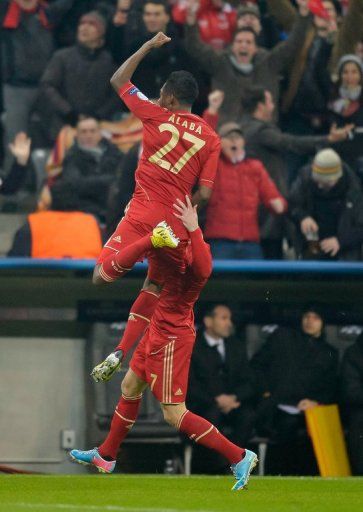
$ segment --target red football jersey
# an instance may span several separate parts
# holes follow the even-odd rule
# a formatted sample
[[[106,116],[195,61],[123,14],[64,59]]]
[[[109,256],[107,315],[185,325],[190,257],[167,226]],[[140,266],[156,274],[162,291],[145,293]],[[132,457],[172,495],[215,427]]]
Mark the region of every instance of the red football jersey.
[[[120,97],[128,107],[143,123],[143,131],[142,154],[135,175],[136,186],[134,196],[169,205],[174,202],[176,198],[184,199],[186,194],[190,196],[194,185],[199,184],[212,188],[217,168],[220,150],[220,141],[218,136],[206,122],[198,116],[186,111],[179,111],[173,112],[152,102],[129,81],[119,91]]]
[[[190,251],[189,255],[191,260],[184,273],[176,270],[171,271],[166,277],[165,283],[156,308],[153,314],[150,326],[150,330],[157,333],[162,336],[179,335],[194,333],[194,317],[193,308],[212,271],[212,258],[209,245],[204,241],[202,231],[199,229],[190,233],[191,244],[189,247]]]

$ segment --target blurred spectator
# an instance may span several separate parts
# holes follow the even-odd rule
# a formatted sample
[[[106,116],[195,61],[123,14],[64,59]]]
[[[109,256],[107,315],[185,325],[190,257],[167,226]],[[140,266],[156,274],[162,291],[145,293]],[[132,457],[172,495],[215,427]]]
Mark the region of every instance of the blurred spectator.
[[[31,141],[24,132],[21,132],[16,135],[13,142],[9,144],[9,149],[14,159],[10,171],[3,180],[0,177],[0,193],[4,195],[12,195],[19,191],[25,182],[34,181],[35,172],[32,163],[30,159]],[[35,190],[35,183],[33,187]]]
[[[168,35],[171,39],[170,43],[161,47],[150,53],[143,59],[134,74],[132,80],[148,98],[155,98],[159,97],[160,89],[171,72],[177,70],[184,69],[192,71],[193,67],[188,56],[185,51],[183,42],[180,38],[174,25],[170,20],[170,10],[166,1],[162,0],[148,0],[143,4],[142,17],[140,23],[135,26],[127,26],[123,40],[119,42],[119,57],[113,52],[117,62],[119,63],[139,49],[145,42],[161,31]]]
[[[219,130],[222,150],[217,173],[214,189],[208,205],[205,229],[205,235],[211,246],[213,257],[219,259],[262,259],[263,255],[259,242],[258,207],[262,203],[275,214],[282,214],[287,208],[287,203],[281,195],[262,164],[259,160],[246,156],[243,134],[238,124],[232,122],[223,124]]]
[[[363,380],[363,334],[360,334],[354,345],[347,349],[342,362],[341,375],[342,404],[346,409],[348,417],[348,438],[350,457],[353,469],[353,473],[357,475],[363,475]]]
[[[337,149],[342,159],[353,169],[359,171],[361,166],[363,171],[363,159],[362,155],[363,139],[363,74],[362,61],[352,53],[341,58],[338,65],[338,80],[334,87],[329,106],[333,120],[339,126],[349,123],[355,124],[349,139],[339,145]]]
[[[51,211],[41,211],[29,215],[26,224],[18,230],[15,235],[12,247],[8,253],[8,257],[56,258],[96,258],[102,248],[101,233],[96,219],[91,215],[77,211],[78,199],[74,185],[68,182],[67,186],[54,185],[51,194]]]
[[[58,0],[48,4],[39,0],[2,0],[0,7],[0,33],[2,54],[1,63],[2,67],[1,74],[3,85],[4,104],[6,111],[4,124],[5,128],[5,150],[18,132],[29,132],[29,118],[37,96],[40,78],[54,50],[53,31],[65,13],[73,4],[75,0]],[[8,171],[12,159],[8,156],[5,166]]]
[[[191,361],[187,401],[188,406],[194,413],[201,414],[219,429],[227,433],[225,429],[229,428],[228,438],[244,447],[251,435],[254,417],[255,387],[247,359],[245,344],[233,335],[232,311],[225,305],[218,304],[205,314],[203,320],[204,326],[198,333]]]
[[[264,12],[262,16],[259,6],[255,4],[250,4],[239,7],[237,13],[237,28],[251,27],[257,35],[257,44],[259,47],[272,48],[280,41],[280,34],[277,26],[273,18],[269,14],[268,12]]]
[[[292,124],[290,128],[296,133],[301,133],[309,127],[310,131],[316,124],[317,120],[313,113],[318,114],[325,110],[327,95],[327,63],[332,70],[341,56],[347,53],[353,53],[356,45],[363,35],[363,0],[350,0],[348,12],[338,30],[336,2],[329,0],[322,0],[322,7],[317,6],[314,10],[314,25],[306,34],[305,39],[301,44],[291,68],[288,88],[282,102],[282,110],[286,112],[290,111],[292,115]],[[298,14],[289,0],[268,0],[270,12],[283,27],[287,31],[291,30]],[[308,10],[308,0],[296,0],[301,10]],[[317,5],[321,2],[313,2]]]
[[[76,45],[56,52],[47,67],[41,81],[41,97],[38,103],[38,112],[41,119],[41,126],[45,140],[49,136],[48,143],[53,142],[63,125],[75,123],[81,114],[96,117],[100,119],[110,119],[113,113],[117,110],[119,102],[109,83],[115,67],[111,57],[104,47],[104,41],[106,26],[104,18],[98,12],[94,11],[83,16],[79,21]]]
[[[306,437],[299,439],[298,434],[300,429],[305,429],[304,411],[319,404],[328,404],[335,400],[336,392],[338,357],[334,348],[327,344],[324,332],[324,317],[319,305],[311,304],[305,308],[302,315],[300,329],[278,328],[269,338],[258,353],[252,359],[251,366],[255,371],[260,397],[260,403],[257,410],[257,420],[256,425],[258,434],[269,437],[275,444],[269,446],[267,460],[267,472],[278,474],[306,474],[314,460],[311,447]]]
[[[236,10],[228,3],[223,0],[196,0],[194,4],[194,9],[196,9],[196,14],[200,37],[202,41],[210,45],[216,50],[220,50],[224,48],[232,41],[232,37],[236,27]],[[172,11],[172,16],[175,23],[183,25],[186,23],[188,7],[190,0],[178,0],[174,5]]]
[[[125,46],[126,42],[126,32],[131,5],[131,0],[118,0],[116,6],[112,20],[107,35],[107,45],[112,55],[115,62],[120,63],[123,61],[126,55]]]
[[[188,11],[185,44],[191,56],[196,59],[200,67],[212,77],[212,89],[220,89],[226,94],[220,112],[220,123],[231,121],[240,121],[242,112],[241,98],[246,88],[254,84],[261,85],[271,90],[275,101],[278,102],[281,76],[294,56],[298,48],[304,39],[305,35],[310,23],[310,19],[307,15],[299,17],[288,39],[271,50],[262,49],[257,46],[257,36],[253,29],[249,27],[239,29],[235,32],[230,50],[222,52],[217,52],[200,40],[196,16],[191,5]]]
[[[136,143],[125,155],[122,162],[118,180],[111,185],[107,203],[106,222],[106,233],[108,237],[114,232],[120,220],[123,215],[124,211],[130,200],[135,188],[135,173],[142,151],[142,147],[141,143]]]
[[[284,133],[273,122],[273,114],[275,107],[271,93],[261,87],[256,86],[247,91],[243,100],[244,109],[246,116],[242,123],[242,129],[245,137],[247,149],[251,154],[255,154],[262,162],[281,193],[286,197],[288,193],[288,176],[286,160],[286,152],[290,151],[302,154],[308,154],[314,152],[318,146],[341,141],[346,139],[351,129],[350,125],[340,129],[332,128],[328,136],[301,136]],[[269,259],[282,259],[282,240],[285,234],[283,220],[264,214],[262,218],[261,236],[265,257]]]
[[[299,251],[305,258],[335,260],[361,260],[361,245],[363,241],[363,198],[359,181],[354,173],[341,160],[338,154],[333,149],[325,149],[317,153],[312,164],[302,168],[292,187],[289,198],[290,214],[298,228],[301,248]]]
[[[103,138],[98,121],[91,117],[86,117],[78,122],[75,142],[66,155],[63,164],[63,170],[57,181],[60,187],[72,184],[75,190],[75,194],[78,199],[77,204],[77,210],[93,214],[104,223],[105,218],[107,199],[111,183],[115,181],[122,159],[122,154],[115,145]]]
[[[78,22],[83,15],[89,12],[96,10],[107,19],[111,19],[115,8],[116,0],[79,0],[74,2],[72,7],[68,11],[55,31],[55,35],[57,46],[58,48],[71,46],[75,44],[77,31]]]

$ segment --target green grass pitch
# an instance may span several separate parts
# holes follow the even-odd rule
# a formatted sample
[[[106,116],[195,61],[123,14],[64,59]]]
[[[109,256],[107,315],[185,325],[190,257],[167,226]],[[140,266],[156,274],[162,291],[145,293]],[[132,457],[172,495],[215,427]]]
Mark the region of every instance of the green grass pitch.
[[[353,512],[363,510],[363,479],[356,478],[342,479],[296,478],[251,478],[248,490],[232,493],[230,489],[234,479],[226,477],[200,477],[134,475],[90,476],[37,476],[7,475],[0,477],[0,512],[145,512],[306,512]]]

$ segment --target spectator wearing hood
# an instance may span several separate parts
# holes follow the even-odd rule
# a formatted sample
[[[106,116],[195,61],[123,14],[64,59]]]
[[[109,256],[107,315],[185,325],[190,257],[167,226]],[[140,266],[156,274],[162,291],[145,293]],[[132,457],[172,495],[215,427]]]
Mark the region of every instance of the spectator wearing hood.
[[[363,159],[362,155],[363,137],[363,68],[361,59],[353,54],[349,54],[342,57],[339,62],[337,70],[338,78],[332,89],[331,98],[329,104],[329,109],[332,120],[339,126],[346,124],[353,124],[354,126],[351,132],[351,137],[346,141],[338,145],[337,149],[342,159],[354,170],[363,172]]]
[[[38,105],[38,111],[42,121],[43,134],[46,138],[48,134],[52,143],[64,124],[75,124],[80,114],[96,117],[100,119],[111,119],[118,108],[118,99],[112,90],[109,81],[114,71],[115,67],[111,56],[104,47],[104,41],[106,26],[105,19],[95,10],[81,17],[78,26],[76,45],[57,51],[46,68],[41,81],[41,88],[42,96]]]
[[[311,445],[305,437],[301,447],[297,438],[299,429],[305,428],[304,411],[319,404],[330,404],[335,400],[337,388],[338,357],[335,349],[327,343],[324,332],[324,314],[319,304],[309,304],[303,309],[300,325],[295,328],[278,328],[269,338],[252,360],[251,365],[254,370],[259,389],[260,401],[257,412],[257,430],[259,434],[269,436],[276,444],[269,448],[270,454],[266,463],[272,473],[295,474],[304,472],[305,462],[313,460]]]
[[[363,333],[361,333],[354,344],[346,350],[343,358],[340,377],[341,391],[341,399],[342,405],[346,410],[348,418],[348,441],[350,456],[354,474],[359,475],[363,475],[363,378]]]
[[[289,196],[290,214],[297,227],[300,245],[298,251],[303,257],[313,259],[338,260],[361,260],[361,247],[363,240],[363,198],[359,180],[351,169],[345,164],[333,149],[324,149],[317,153],[312,164],[303,167],[293,185]]]
[[[282,112],[292,112],[292,123],[300,114],[300,121],[313,104],[316,110],[319,106],[318,102],[323,102],[326,90],[321,88],[324,74],[328,64],[330,69],[334,70],[339,59],[343,55],[354,52],[356,44],[362,39],[363,31],[363,0],[350,0],[347,13],[342,19],[342,23],[338,26],[338,10],[339,2],[328,0],[309,2],[305,0],[298,0],[299,6],[305,9],[311,8],[314,14],[313,23],[305,34],[305,38],[296,53],[290,72],[289,84],[282,102]],[[296,21],[298,14],[290,0],[267,0],[270,12],[282,26],[285,30],[290,31]],[[305,133],[309,123],[304,123]],[[323,63],[325,69],[319,69]]]

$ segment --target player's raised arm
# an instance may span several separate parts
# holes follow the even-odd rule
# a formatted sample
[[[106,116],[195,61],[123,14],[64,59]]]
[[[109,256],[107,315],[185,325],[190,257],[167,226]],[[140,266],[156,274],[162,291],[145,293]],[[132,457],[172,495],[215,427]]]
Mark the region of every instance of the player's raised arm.
[[[198,223],[197,205],[193,206],[188,196],[186,196],[186,205],[178,198],[173,206],[175,210],[174,215],[180,219],[189,233],[191,241],[193,258],[192,267],[195,276],[200,279],[208,279],[212,272],[212,259],[209,245],[204,240],[203,235]]]
[[[120,88],[128,82],[137,68],[139,64],[150,51],[155,48],[158,48],[169,42],[170,42],[171,38],[167,36],[164,33],[160,32],[151,39],[145,43],[132,55],[126,60],[114,74],[111,79],[110,82],[113,88],[118,92]]]

